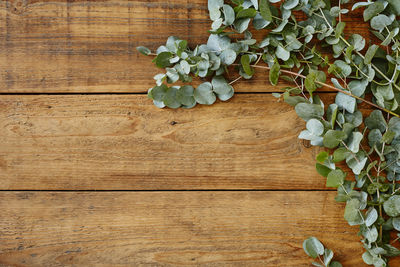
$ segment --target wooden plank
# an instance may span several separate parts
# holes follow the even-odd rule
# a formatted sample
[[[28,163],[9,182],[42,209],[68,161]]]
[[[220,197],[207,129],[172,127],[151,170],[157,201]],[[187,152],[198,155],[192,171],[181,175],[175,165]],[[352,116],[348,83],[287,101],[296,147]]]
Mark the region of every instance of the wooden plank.
[[[275,266],[295,267],[310,266],[310,260],[302,250],[302,241],[309,236],[316,236],[335,252],[338,260],[342,261],[343,266],[365,266],[362,262],[361,256],[363,249],[357,234],[357,227],[349,227],[343,218],[343,205],[333,202],[334,192],[79,192],[0,192],[0,266],[40,267],[73,266]]]
[[[0,102],[0,174],[0,189],[17,190],[38,190],[42,189],[69,190],[81,189],[92,190],[130,189],[135,190],[184,189],[325,189],[324,179],[316,173],[314,165],[318,149],[312,148],[296,137],[305,126],[303,121],[298,118],[293,108],[268,94],[243,94],[226,103],[218,103],[211,107],[199,106],[190,110],[157,109],[144,95],[26,95],[22,96],[8,95],[2,96]]]
[[[165,43],[168,36],[175,35],[183,39],[188,39],[191,46],[206,42],[210,25],[207,8],[207,0],[193,0],[154,1],[138,0],[131,1],[113,0],[104,1],[31,0],[27,1],[0,1],[0,92],[65,92],[145,92],[149,88],[154,86],[153,76],[159,72],[153,65],[150,58],[138,54],[135,47],[139,45],[144,45],[154,49]],[[271,86],[265,73],[259,72],[253,80],[242,82],[236,86],[236,91],[251,92],[276,91],[285,86],[275,87]],[[351,32],[356,32],[370,37],[366,24],[362,24],[361,10],[350,16],[343,16]],[[259,31],[254,37],[261,40],[267,31]]]

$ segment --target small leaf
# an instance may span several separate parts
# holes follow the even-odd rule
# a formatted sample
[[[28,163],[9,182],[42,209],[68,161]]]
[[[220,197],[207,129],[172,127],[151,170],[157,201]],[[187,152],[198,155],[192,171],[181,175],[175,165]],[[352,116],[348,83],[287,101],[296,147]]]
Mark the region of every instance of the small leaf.
[[[241,57],[241,62],[243,69],[247,75],[252,76],[254,73],[251,67],[250,66],[250,56],[247,54],[246,54]]]
[[[177,100],[176,95],[178,88],[174,86],[169,88],[163,98],[163,101],[164,103],[167,107],[175,109],[180,107],[181,105],[181,103]]]
[[[377,15],[382,12],[385,8],[383,3],[381,2],[374,2],[374,3],[370,5],[365,9],[363,14],[364,20],[365,21],[369,21],[369,20]]]
[[[324,114],[324,112],[323,108],[319,105],[307,103],[300,103],[295,106],[295,108],[296,112],[300,118],[301,118],[306,121],[307,121],[313,118],[317,119],[321,119]]]
[[[260,12],[260,13],[264,20],[271,22],[273,20],[272,18],[272,14],[270,9],[269,2],[268,0],[260,0],[259,4]]]
[[[385,119],[384,118],[382,112],[379,110],[375,110],[365,119],[365,123],[366,127],[372,130],[374,129],[378,129],[383,133],[388,127],[388,126]]]
[[[236,16],[236,19],[250,18],[254,18],[256,16],[257,12],[254,8],[246,8],[248,9],[244,9],[238,12]]]
[[[316,238],[314,237],[310,237],[303,242],[303,248],[307,255],[315,259],[316,258],[320,255],[323,255],[324,253],[324,247],[320,241]]]
[[[276,85],[277,85],[279,78],[280,70],[280,66],[278,62],[275,62],[271,68],[269,74],[269,79],[271,84],[275,86]]]
[[[371,27],[376,30],[381,31],[387,26],[389,26],[392,22],[392,20],[387,16],[382,14],[377,16],[376,16],[372,18],[371,23]]]
[[[400,231],[400,217],[395,217],[397,218],[393,218],[392,222],[394,229],[397,229],[395,230]]]
[[[172,58],[172,53],[170,52],[161,52],[161,53],[157,55],[157,56],[153,61],[155,62],[156,66],[160,68],[164,68],[168,67],[172,65],[170,62],[170,58]]]
[[[278,46],[276,50],[276,56],[284,61],[287,61],[290,57],[290,52],[286,50],[283,46],[279,45]]]
[[[225,20],[224,19],[223,24],[228,26],[231,25],[232,25],[235,20],[235,13],[233,8],[229,5],[224,4],[223,7],[223,12]]]
[[[232,88],[227,82],[223,76],[214,76],[212,80],[213,91],[217,94],[220,95],[225,95],[229,93],[232,89]]]
[[[358,153],[360,145],[361,140],[362,142],[363,137],[362,133],[358,132],[353,132],[352,134],[349,142],[348,145],[347,145],[351,152],[356,153]]]
[[[365,45],[365,40],[361,35],[357,34],[353,34],[350,38],[349,41],[352,45],[353,46],[355,51],[360,51],[364,49]]]
[[[319,174],[324,177],[327,177],[332,170],[333,169],[331,169],[326,166],[319,163],[316,163],[316,169]]]
[[[317,77],[316,72],[311,72],[306,76],[305,83],[305,87],[306,89],[310,94],[312,97],[312,93],[317,89],[316,81]]]
[[[332,149],[338,146],[342,140],[343,140],[347,137],[345,133],[341,131],[333,130],[328,130],[328,132],[324,135],[323,142],[324,146]]]
[[[343,184],[346,174],[342,171],[343,170],[337,169],[332,171],[328,174],[327,179],[326,186],[329,187],[334,187],[336,188]]]
[[[329,155],[329,153],[325,151],[321,151],[317,156],[316,159],[318,162],[323,163],[328,159]]]
[[[344,109],[350,113],[354,113],[356,109],[356,99],[348,95],[347,95],[340,92],[336,95],[335,103],[337,104],[339,108],[343,108]]]
[[[349,225],[353,226],[355,225],[359,225],[363,223],[363,218],[361,217],[360,210],[360,202],[358,199],[354,198],[350,200],[348,200],[346,205],[344,214],[344,218],[348,221]]]
[[[141,54],[148,55],[151,53],[150,49],[149,49],[146,47],[143,46],[139,46],[136,48]]]
[[[343,32],[346,25],[346,23],[344,22],[339,22],[336,26],[335,37],[338,38],[340,37]]]
[[[222,63],[226,65],[230,65],[234,63],[236,59],[236,52],[231,49],[227,49],[223,51],[220,56]]]
[[[396,195],[393,196],[392,196],[386,201],[385,201],[383,206],[386,213],[388,215],[392,217],[396,217],[400,215],[400,196]]]
[[[283,8],[289,10],[293,9],[299,4],[299,0],[286,0],[283,5]]]
[[[186,85],[181,87],[180,88],[177,92],[176,95],[177,102],[178,101],[187,108],[192,107],[196,104],[196,102],[194,98],[194,89],[192,86]]]
[[[374,207],[370,207],[366,213],[365,223],[367,227],[369,227],[375,223],[378,218],[378,213]]]
[[[212,86],[211,83],[207,82],[200,84],[194,92],[194,97],[198,104],[210,105],[214,103],[216,101],[216,97],[212,90]]]

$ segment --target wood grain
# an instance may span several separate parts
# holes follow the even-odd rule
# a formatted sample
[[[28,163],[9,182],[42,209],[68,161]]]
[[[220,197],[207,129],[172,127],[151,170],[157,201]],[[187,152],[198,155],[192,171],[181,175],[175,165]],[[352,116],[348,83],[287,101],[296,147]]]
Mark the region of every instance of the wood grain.
[[[196,0],[192,1],[182,0],[158,1],[136,0],[132,1],[114,0],[103,1],[63,0],[8,0],[0,2],[0,92],[8,92],[19,93],[24,92],[43,93],[62,92],[145,92],[149,88],[154,86],[153,76],[160,71],[152,65],[150,58],[138,54],[135,47],[141,45],[147,46],[154,50],[165,42],[168,36],[175,35],[188,40],[191,47],[206,42],[210,25],[207,8],[207,0]],[[283,83],[276,87],[270,86],[266,72],[258,72],[253,80],[241,82],[235,86],[237,91],[254,92],[276,91],[287,85]],[[347,22],[350,34],[356,32],[366,37],[370,36],[367,26],[362,21],[361,10],[349,16],[343,16],[343,20]],[[254,37],[260,40],[266,34],[266,30],[257,32]]]
[[[324,179],[315,172],[315,156],[318,151],[296,137],[306,124],[298,118],[293,108],[284,103],[279,103],[272,95],[256,94],[236,95],[231,102],[216,104],[212,107],[200,106],[190,110],[157,109],[144,95],[128,95],[12,96],[2,96],[0,103],[0,179],[0,189],[17,190],[109,190],[124,189],[128,190],[193,189],[325,189]],[[324,100],[332,101],[330,96]]]
[[[357,232],[357,227],[351,227],[343,220],[343,205],[333,202],[334,192],[80,192],[35,192],[0,192],[0,265],[24,267],[91,266],[239,266],[310,267],[310,260],[302,250],[302,241],[309,236],[317,236],[334,251],[344,267],[365,266],[362,262],[361,255],[363,251]]]

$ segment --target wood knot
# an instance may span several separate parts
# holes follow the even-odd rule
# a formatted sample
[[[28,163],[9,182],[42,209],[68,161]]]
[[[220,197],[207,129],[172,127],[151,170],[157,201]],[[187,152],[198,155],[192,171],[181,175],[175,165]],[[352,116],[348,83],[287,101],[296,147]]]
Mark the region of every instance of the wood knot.
[[[310,148],[311,146],[311,144],[309,140],[304,140],[303,138],[302,143],[305,148]]]
[[[7,1],[7,6],[6,6],[9,12],[13,14],[19,15],[24,14],[28,7],[28,0],[10,0],[12,1]]]

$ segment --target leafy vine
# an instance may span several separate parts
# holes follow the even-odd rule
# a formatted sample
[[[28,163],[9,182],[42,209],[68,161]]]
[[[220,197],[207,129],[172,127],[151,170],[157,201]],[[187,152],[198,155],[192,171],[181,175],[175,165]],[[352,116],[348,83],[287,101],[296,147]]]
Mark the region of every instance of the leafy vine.
[[[290,82],[292,86],[284,88],[282,93],[272,94],[295,108],[296,114],[306,122],[306,129],[299,134],[300,139],[309,140],[312,145],[329,149],[318,154],[316,166],[317,172],[326,178],[326,186],[337,188],[336,202],[345,202],[344,217],[351,226],[358,225],[364,248],[363,261],[376,267],[388,266],[388,257],[400,256],[400,250],[393,245],[400,239],[400,186],[397,182],[400,178],[400,34],[400,22],[396,19],[400,14],[400,0],[370,0],[349,5],[349,0],[332,1],[328,0],[230,0],[208,0],[209,15],[212,23],[207,44],[198,45],[191,51],[186,41],[172,36],[153,53],[146,47],[137,47],[142,54],[154,56],[153,63],[166,71],[155,76],[156,86],[148,90],[148,96],[158,108],[192,108],[198,104],[211,105],[218,99],[227,102],[234,94],[233,84],[241,79],[251,79],[257,69],[268,73],[270,83],[276,86],[281,79]],[[369,22],[370,30],[375,36],[376,44],[369,43],[359,34],[346,35],[344,31],[346,24],[341,18],[359,8],[363,9],[364,22]],[[316,266],[336,267],[342,264],[332,261],[333,253],[325,247],[313,236],[304,242],[303,247],[309,256],[320,259],[321,263],[312,263]],[[323,87],[336,91],[335,102],[327,105],[314,92]],[[208,80],[195,88],[189,85],[167,85],[177,82],[190,83],[194,75]],[[373,111],[365,118],[359,109],[363,104],[371,107]],[[265,38],[261,40],[254,39],[251,30],[265,32]],[[338,165],[342,161],[353,172],[349,176]],[[238,72],[238,77],[228,81],[232,68]],[[327,83],[327,72],[331,83]]]

